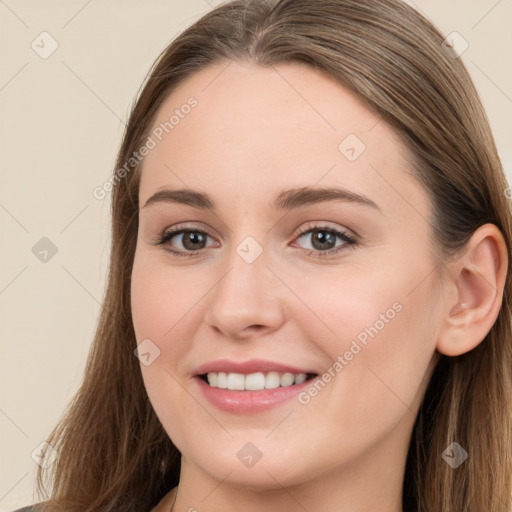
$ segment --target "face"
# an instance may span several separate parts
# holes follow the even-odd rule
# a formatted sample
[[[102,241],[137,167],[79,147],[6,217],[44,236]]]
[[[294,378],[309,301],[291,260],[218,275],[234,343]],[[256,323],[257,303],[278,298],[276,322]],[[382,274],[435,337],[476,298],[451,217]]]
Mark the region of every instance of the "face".
[[[137,343],[141,344],[141,370],[149,398],[165,430],[181,452],[185,466],[219,481],[227,477],[237,485],[260,489],[295,484],[346,471],[355,477],[359,468],[375,465],[399,468],[404,462],[415,416],[433,367],[442,295],[429,242],[431,210],[426,191],[414,180],[406,148],[391,128],[334,80],[298,63],[265,68],[252,64],[224,63],[201,70],[175,89],[160,109],[153,126],[141,175],[139,229],[132,278],[132,311]]]

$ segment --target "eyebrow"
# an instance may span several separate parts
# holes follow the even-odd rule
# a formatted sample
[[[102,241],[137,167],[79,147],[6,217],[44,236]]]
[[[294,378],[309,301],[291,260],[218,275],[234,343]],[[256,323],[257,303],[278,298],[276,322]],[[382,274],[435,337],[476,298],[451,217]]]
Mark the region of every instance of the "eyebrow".
[[[366,196],[341,188],[320,188],[302,187],[281,192],[270,206],[276,210],[290,210],[317,203],[336,200],[367,206],[375,209],[381,211],[380,207],[372,200]],[[156,191],[146,202],[143,208],[156,203],[174,203],[187,205],[202,210],[216,210],[215,203],[207,194],[188,189],[173,190],[167,189]]]

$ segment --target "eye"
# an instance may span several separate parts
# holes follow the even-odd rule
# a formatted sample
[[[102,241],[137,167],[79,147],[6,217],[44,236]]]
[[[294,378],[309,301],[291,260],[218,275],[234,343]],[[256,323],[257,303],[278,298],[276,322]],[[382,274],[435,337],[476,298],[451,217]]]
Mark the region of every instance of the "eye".
[[[332,254],[337,253],[345,249],[347,245],[354,248],[357,244],[356,240],[343,231],[329,226],[308,226],[297,235],[297,239],[310,239],[310,244],[312,248],[305,251],[305,254],[320,257],[328,256]],[[211,238],[206,231],[196,228],[179,225],[163,232],[154,243],[160,246],[165,246],[165,250],[175,255],[189,257],[199,254],[201,250],[207,248],[207,239]],[[215,241],[208,247],[219,247],[219,243]],[[341,240],[340,244],[336,243],[337,239]],[[177,250],[172,247],[178,244]]]
[[[307,250],[305,254],[321,257],[327,256],[344,250],[346,246],[354,248],[357,244],[357,240],[356,240],[343,231],[327,226],[309,226],[298,234],[298,239],[309,239],[313,250]],[[336,243],[337,238],[343,241],[339,244]]]
[[[186,228],[182,226],[176,226],[175,228],[166,231],[155,241],[156,245],[165,246],[167,251],[179,256],[193,256],[199,253],[200,250],[205,248],[207,239],[209,236],[205,231],[193,228]],[[178,244],[182,246],[177,248],[180,250],[175,250],[169,247],[173,239],[176,239]],[[218,242],[214,242],[213,246],[219,246]]]

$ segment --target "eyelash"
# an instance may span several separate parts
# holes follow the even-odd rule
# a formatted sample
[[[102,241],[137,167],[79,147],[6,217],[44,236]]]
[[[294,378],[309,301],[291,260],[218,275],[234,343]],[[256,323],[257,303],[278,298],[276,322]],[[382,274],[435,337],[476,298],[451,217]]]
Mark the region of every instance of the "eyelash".
[[[306,255],[322,258],[339,252],[348,248],[355,248],[358,241],[343,231],[327,226],[317,226],[308,226],[297,234],[295,238],[300,238],[309,233],[317,231],[327,232],[336,236],[343,240],[344,244],[336,248],[331,249],[327,251],[309,250],[304,250]],[[176,226],[175,228],[160,235],[154,245],[162,246],[178,235],[191,232],[198,233],[202,235],[209,236],[205,231],[191,227]],[[166,248],[166,250],[174,255],[182,257],[189,257],[196,256],[200,251],[192,251],[184,252]]]

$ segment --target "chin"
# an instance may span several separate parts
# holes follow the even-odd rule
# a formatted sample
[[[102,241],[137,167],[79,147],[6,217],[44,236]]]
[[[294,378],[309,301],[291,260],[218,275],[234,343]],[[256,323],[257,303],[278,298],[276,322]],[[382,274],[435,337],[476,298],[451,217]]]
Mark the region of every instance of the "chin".
[[[249,441],[252,436],[240,437],[236,436],[225,443],[205,446],[204,439],[194,441],[189,438],[181,450],[183,457],[182,465],[186,471],[199,471],[207,475],[213,480],[248,490],[261,491],[271,491],[302,484],[311,479],[315,472],[315,462],[311,457],[305,455],[300,443],[292,441],[296,448],[283,446],[283,441],[265,442],[260,436],[261,442],[253,444]],[[255,444],[259,445],[258,449]]]

